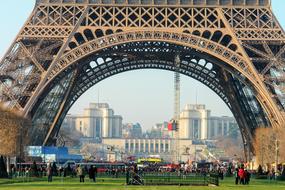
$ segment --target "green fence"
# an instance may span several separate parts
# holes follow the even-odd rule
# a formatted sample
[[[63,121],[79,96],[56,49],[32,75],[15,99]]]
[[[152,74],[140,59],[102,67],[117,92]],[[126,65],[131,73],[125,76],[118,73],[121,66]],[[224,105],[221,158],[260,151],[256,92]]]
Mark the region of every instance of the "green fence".
[[[0,181],[0,185],[4,184],[17,183],[33,182],[38,181],[46,181],[47,179],[42,176],[43,175],[36,177],[35,176],[32,172],[12,172],[14,173],[10,173],[8,178],[6,179],[1,179]]]
[[[219,186],[219,176],[216,174],[210,174],[207,176],[208,184],[213,185]]]
[[[108,171],[104,172],[98,172],[96,175],[97,178],[124,178],[126,177],[126,173],[122,171],[113,172],[111,171]]]
[[[218,186],[219,184],[219,179],[217,175],[213,174],[208,174],[204,175],[198,174],[187,174],[167,173],[147,173],[137,174],[133,172],[131,172],[126,176],[127,180],[126,180],[128,185],[182,185],[203,186],[207,186],[211,184],[214,185]]]

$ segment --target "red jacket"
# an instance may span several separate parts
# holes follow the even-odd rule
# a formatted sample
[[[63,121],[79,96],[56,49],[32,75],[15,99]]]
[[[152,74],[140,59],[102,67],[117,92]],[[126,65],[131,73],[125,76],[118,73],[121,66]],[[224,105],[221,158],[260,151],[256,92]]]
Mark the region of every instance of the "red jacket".
[[[245,176],[246,174],[244,170],[244,169],[241,168],[240,170],[239,168],[238,175],[241,179],[243,179],[247,176]]]

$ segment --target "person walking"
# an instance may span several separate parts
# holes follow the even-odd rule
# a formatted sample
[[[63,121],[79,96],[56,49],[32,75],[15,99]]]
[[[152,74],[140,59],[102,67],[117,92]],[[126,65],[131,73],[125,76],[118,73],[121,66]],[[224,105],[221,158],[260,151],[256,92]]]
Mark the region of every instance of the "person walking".
[[[274,172],[275,174],[274,169],[273,169],[271,170],[270,170],[268,174],[269,176],[270,181],[274,179],[274,174],[275,176]]]
[[[240,184],[243,184],[244,186],[245,182],[245,175],[244,166],[240,166],[242,167],[240,168],[238,173],[240,180]]]
[[[250,180],[251,176],[251,173],[247,170],[245,170],[245,184],[249,185]]]
[[[98,170],[96,166],[94,168],[94,182],[96,182],[96,181]]]
[[[235,184],[238,185],[240,180],[239,176],[238,172],[239,174],[239,169],[238,166],[235,170]]]
[[[48,182],[52,182],[53,170],[51,164],[48,164],[47,170]]]
[[[81,182],[85,183],[84,182],[84,176],[85,178],[82,167],[79,165],[78,164],[76,171],[78,177],[79,175],[80,181]]]
[[[94,181],[92,182],[95,182],[95,171],[92,165],[91,164],[91,168],[90,166],[88,173],[89,173],[89,179]]]
[[[224,175],[223,170],[222,168],[219,168],[218,173],[220,179],[223,180],[224,179]]]
[[[126,168],[126,185],[129,185],[130,179],[130,168],[128,168],[130,167]]]

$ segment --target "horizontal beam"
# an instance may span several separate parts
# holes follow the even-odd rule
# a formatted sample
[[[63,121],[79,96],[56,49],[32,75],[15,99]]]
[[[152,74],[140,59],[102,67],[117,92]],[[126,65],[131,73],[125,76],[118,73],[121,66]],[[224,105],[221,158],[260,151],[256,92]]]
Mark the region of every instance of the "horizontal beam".
[[[84,5],[88,4],[93,5],[93,4],[108,5],[116,6],[117,5],[130,6],[128,5],[136,6],[134,5],[143,6],[147,6],[151,5],[160,6],[166,5],[171,6],[192,6],[215,7],[219,7],[240,6],[258,6],[267,7],[271,6],[271,0],[37,0],[35,4],[84,4]]]

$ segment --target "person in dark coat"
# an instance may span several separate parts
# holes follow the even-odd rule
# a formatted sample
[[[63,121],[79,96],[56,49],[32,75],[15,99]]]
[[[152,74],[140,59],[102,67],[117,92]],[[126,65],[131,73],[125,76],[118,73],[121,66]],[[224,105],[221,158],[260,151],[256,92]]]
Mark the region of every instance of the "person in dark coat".
[[[129,185],[130,179],[130,168],[128,168],[130,167],[126,168],[126,184]]]
[[[239,169],[238,166],[235,170],[235,184],[238,185],[240,180],[239,176],[238,172],[239,174]]]
[[[245,178],[246,176],[245,171],[243,165],[239,170],[238,174],[240,179],[240,184],[243,184],[244,186],[245,182]]]
[[[47,170],[48,182],[52,182],[53,170],[52,166],[50,165],[52,164],[48,164]]]
[[[245,170],[245,184],[247,184],[248,185],[250,181],[251,175],[251,173],[249,171]]]
[[[92,165],[89,169],[89,172],[88,170],[90,181],[92,179],[94,183],[95,181],[95,171]]]
[[[223,180],[224,178],[224,174],[221,168],[219,168],[218,173],[220,179]]]
[[[96,181],[98,170],[96,166],[94,168],[94,173],[95,179],[94,177],[95,181],[93,182],[97,182]]]

